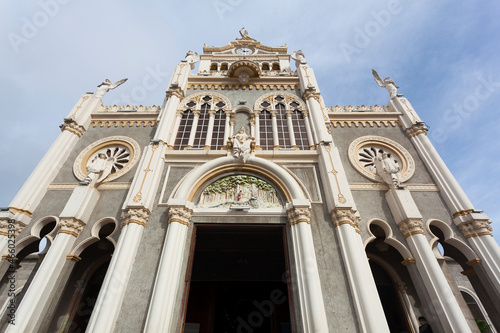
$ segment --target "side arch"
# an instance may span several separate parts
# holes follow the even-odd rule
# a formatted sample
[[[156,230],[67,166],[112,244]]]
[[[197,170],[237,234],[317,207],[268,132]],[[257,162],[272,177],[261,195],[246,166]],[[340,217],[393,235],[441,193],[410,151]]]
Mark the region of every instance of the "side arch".
[[[450,226],[446,223],[440,220],[434,219],[430,219],[425,223],[428,233],[433,236],[429,243],[437,257],[442,257],[437,247],[439,242],[439,238],[432,232],[430,227],[433,226],[437,227],[443,233],[444,237],[444,242],[451,245],[457,249],[469,260],[473,260],[478,258],[477,254],[464,242],[456,237],[454,232]]]
[[[366,227],[368,232],[370,236],[364,241],[365,248],[371,242],[376,239],[376,236],[372,233],[370,229],[370,225],[373,224],[383,229],[385,236],[384,242],[390,245],[396,249],[401,255],[405,259],[412,258],[411,252],[407,249],[405,245],[395,238],[393,236],[393,232],[391,226],[386,222],[382,220],[378,219],[372,219],[367,222]]]
[[[47,245],[45,249],[49,248],[53,241],[55,233],[59,225],[59,218],[56,216],[47,216],[37,220],[29,230],[30,234],[18,240],[16,244],[16,252],[18,254],[32,244],[32,243],[41,240],[44,236],[47,240]],[[41,231],[52,222],[55,222],[54,226],[49,230]]]
[[[109,224],[114,224],[113,231],[109,235],[105,236],[105,239],[111,242],[114,248],[116,248],[116,241],[112,237],[116,232],[118,228],[118,222],[115,218],[111,217],[105,217],[97,221],[93,226],[91,230],[91,236],[81,242],[71,251],[70,255],[74,255],[79,256],[86,248],[102,239],[99,236],[99,231],[105,226]]]

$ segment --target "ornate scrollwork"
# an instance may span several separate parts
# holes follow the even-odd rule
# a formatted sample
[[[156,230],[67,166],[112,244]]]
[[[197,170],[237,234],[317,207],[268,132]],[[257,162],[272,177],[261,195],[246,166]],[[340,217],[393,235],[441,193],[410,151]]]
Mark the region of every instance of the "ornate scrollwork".
[[[308,207],[294,207],[290,209],[287,212],[288,219],[291,226],[299,223],[304,222],[310,224],[311,213],[311,209]]]
[[[144,208],[129,208],[122,213],[122,227],[130,223],[135,223],[140,225],[145,226],[149,218],[150,212],[148,209]]]
[[[351,225],[357,233],[360,233],[360,218],[356,215],[356,211],[349,207],[338,207],[330,212],[331,217],[335,227],[339,227],[340,225],[347,224]]]
[[[75,120],[70,118],[65,118],[63,124],[60,125],[61,131],[68,131],[78,136],[78,137],[82,137],[86,130],[83,126],[79,125],[78,124]]]
[[[61,218],[60,221],[59,226],[60,224],[60,229],[57,233],[66,233],[74,236],[77,237],[80,232],[84,228],[85,224],[84,222],[78,219],[72,217],[70,218]]]
[[[398,225],[399,229],[406,239],[407,238],[413,235],[418,234],[425,234],[423,228],[422,219],[409,218],[400,222]]]
[[[189,226],[189,222],[190,222],[193,211],[190,209],[184,206],[180,207],[171,207],[169,211],[169,219],[168,223],[176,222],[184,225]]]
[[[459,228],[466,238],[468,238],[487,235],[492,236],[492,229],[490,220],[472,220],[474,221],[465,222],[458,225]]]

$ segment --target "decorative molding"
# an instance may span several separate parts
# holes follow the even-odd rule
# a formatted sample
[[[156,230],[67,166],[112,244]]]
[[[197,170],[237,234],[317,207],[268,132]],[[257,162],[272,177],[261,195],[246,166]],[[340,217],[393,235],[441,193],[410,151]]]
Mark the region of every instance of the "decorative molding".
[[[103,181],[106,182],[110,182],[122,176],[131,170],[139,160],[141,155],[141,150],[139,144],[131,138],[124,136],[110,136],[112,137],[107,137],[94,142],[85,148],[77,157],[73,165],[73,170],[75,177],[81,181],[86,177],[87,173],[86,167],[95,155],[112,146],[116,146],[125,147],[131,153],[128,161],[121,169],[114,173],[108,175]]]
[[[84,222],[78,219],[72,217],[70,218],[61,218],[59,223],[60,227],[58,234],[61,233],[65,233],[75,236],[73,237],[78,237],[78,235],[83,228],[84,228],[85,224]]]
[[[406,129],[405,131],[408,135],[411,138],[420,134],[422,134],[427,135],[428,129],[425,125],[424,123],[416,123],[418,124],[413,124],[411,127]]]
[[[120,190],[129,189],[131,185],[131,183],[121,183],[115,182],[113,183],[104,183],[98,186],[100,191],[101,190]],[[72,190],[80,185],[77,183],[53,183],[48,186],[48,190]]]
[[[93,128],[95,128],[99,126],[101,128],[105,127],[109,128],[114,127],[116,128],[121,126],[122,127],[154,127],[158,121],[154,120],[92,120],[90,124]]]
[[[360,218],[356,215],[356,211],[349,207],[338,207],[330,212],[331,217],[335,227],[339,227],[340,225],[347,224],[351,225],[359,235],[360,233]]]
[[[351,190],[375,190],[380,191],[389,190],[389,185],[385,183],[349,183]],[[439,187],[435,184],[407,184],[406,190],[417,192],[417,191],[424,192],[436,192],[440,191]]]
[[[311,211],[310,207],[292,207],[291,209],[287,210],[288,222],[289,220],[290,226],[303,222],[309,224],[312,222],[310,221],[311,215]]]
[[[475,210],[473,209],[466,209],[468,210],[464,210],[458,211],[454,213],[453,214],[453,218],[457,218],[458,217],[467,215],[473,212]]]
[[[250,84],[246,85],[236,84],[228,84],[206,83],[191,83],[193,84],[188,84],[187,88],[195,90],[197,89],[202,90],[210,90],[212,89],[217,90],[221,89],[222,90],[240,90],[238,89],[247,90],[245,89],[251,90],[255,89],[256,90],[279,90],[277,91],[286,90],[292,90],[292,91],[297,89],[299,85],[297,84]]]
[[[398,120],[331,120],[331,123],[334,128],[336,128],[339,126],[342,128],[346,127],[352,128],[353,126],[357,128],[361,126],[362,127],[393,127],[402,126]]]
[[[70,260],[76,262],[82,261],[81,260],[82,258],[76,255],[66,255],[66,260]]]
[[[401,262],[401,264],[404,264],[402,265],[407,266],[411,264],[416,264],[416,259],[412,258],[407,258],[407,259]]]
[[[140,207],[142,208],[128,208],[127,210],[123,211],[121,219],[122,221],[122,227],[123,227],[131,223],[135,223],[140,225],[144,227],[149,218],[150,214],[150,210]]]
[[[312,90],[306,90],[303,94],[303,99],[307,101],[307,100],[311,98],[315,99],[318,103],[321,103],[320,94],[316,90],[310,89]]]
[[[376,158],[379,154],[380,149],[391,154],[391,156],[401,162],[401,183],[408,181],[413,175],[415,171],[415,163],[410,153],[400,144],[393,140],[384,137],[371,135],[357,138],[350,145],[348,151],[348,157],[351,164],[357,171],[367,178],[371,180],[383,183],[384,182],[380,176],[376,172],[375,165],[370,165],[369,169],[361,163],[359,155],[361,150],[366,147],[373,153],[372,147],[379,147],[376,151],[377,156],[372,156],[372,158]]]
[[[170,207],[169,212],[169,219],[168,223],[176,222],[186,226],[190,226],[189,225],[193,211],[185,206],[180,206],[182,207]]]
[[[185,97],[184,92],[180,87],[171,87],[166,93],[166,97],[169,98],[170,98],[173,96],[175,96],[179,98],[179,100],[181,100]]]
[[[103,104],[98,112],[108,112],[112,113],[119,112],[139,112],[158,113],[161,111],[161,107],[156,105],[148,106],[139,105],[139,106],[135,105],[131,105],[119,106],[117,105],[105,106]]]
[[[465,222],[458,225],[459,228],[466,238],[489,235],[487,236],[493,236],[491,232],[493,228],[490,226],[491,222],[490,220],[474,220],[472,221]]]
[[[336,105],[328,109],[330,111],[335,113],[346,112],[389,112],[389,110],[387,106],[380,106],[376,105],[372,106],[367,106],[363,105],[359,106],[340,106]]]
[[[31,218],[33,213],[27,210],[22,209],[10,206],[11,207],[8,207],[9,210],[14,213],[17,213],[25,215]]]
[[[401,232],[404,236],[406,238],[407,238],[413,235],[420,234],[425,235],[423,228],[423,224],[421,219],[411,218],[409,218],[397,224]]]
[[[78,124],[74,119],[68,118],[64,120],[63,124],[60,125],[61,131],[61,132],[65,131],[65,130],[78,136],[79,138],[82,137],[86,130],[83,126],[79,125]]]
[[[466,263],[467,265],[472,266],[479,264],[483,263],[481,262],[483,261],[479,258],[476,258],[467,262]]]
[[[0,222],[0,235],[7,236],[5,237],[10,237],[12,236],[17,237],[20,233],[26,226],[26,224],[22,223],[22,222],[10,219],[1,219]]]

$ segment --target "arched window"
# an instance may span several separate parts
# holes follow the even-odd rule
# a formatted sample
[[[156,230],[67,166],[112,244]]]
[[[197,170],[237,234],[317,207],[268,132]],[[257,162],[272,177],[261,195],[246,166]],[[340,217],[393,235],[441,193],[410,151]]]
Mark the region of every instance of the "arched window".
[[[308,141],[306,127],[302,112],[297,109],[292,112],[292,118],[293,130],[295,135],[296,145],[299,149],[304,150],[308,150],[310,146],[309,139]]]
[[[279,71],[280,69],[279,63],[273,63],[272,66],[272,70],[276,70]]]
[[[260,145],[263,150],[268,150],[273,149],[274,145],[273,140],[272,121],[270,112],[267,110],[263,110],[260,114],[260,122],[259,126],[260,136]]]
[[[213,71],[217,71],[218,69],[218,64],[216,63],[212,63],[210,67],[210,70]]]
[[[225,119],[226,117],[225,112],[222,110],[218,110],[215,115],[214,123],[213,132],[212,136],[211,149],[217,150],[221,149],[224,144]]]
[[[279,103],[275,105],[277,113],[276,115],[278,135],[279,144],[280,148],[291,148],[290,142],[289,127],[288,129],[286,110],[284,103]],[[276,99],[280,98],[279,95]]]
[[[269,69],[269,64],[267,63],[263,63],[262,66],[262,70],[265,71],[269,71],[270,67]]]
[[[221,63],[221,71],[227,71],[228,69],[228,65],[227,63],[223,63],[222,65]]]
[[[184,111],[179,127],[176,140],[175,142],[174,149],[178,150],[182,149],[187,146],[189,139],[190,134],[193,121],[193,114],[192,110],[188,109],[189,110]]]
[[[193,144],[193,148],[202,148],[205,146],[205,142],[207,134],[209,119],[210,116],[208,111],[210,110],[210,104],[206,103],[205,103],[201,105],[201,107],[200,114],[196,131],[195,139]]]

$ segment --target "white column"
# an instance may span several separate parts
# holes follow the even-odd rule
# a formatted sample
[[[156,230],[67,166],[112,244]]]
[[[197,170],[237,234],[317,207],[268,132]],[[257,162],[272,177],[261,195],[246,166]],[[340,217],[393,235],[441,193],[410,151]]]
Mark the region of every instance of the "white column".
[[[183,111],[180,110],[176,112],[176,116],[173,128],[171,133],[167,142],[168,148],[169,150],[173,150],[177,136],[178,131],[183,114]]]
[[[300,305],[300,313],[302,321],[302,327],[300,331],[307,332],[328,332],[328,327],[321,286],[310,223],[310,210],[309,206],[303,205],[296,205],[287,211],[290,224],[291,234],[293,242],[293,247],[298,288],[299,293],[298,297]]]
[[[386,198],[394,218],[403,234],[416,261],[416,265],[420,275],[425,285],[441,323],[447,332],[472,332],[444,274],[440,267],[430,246],[424,234],[422,222],[422,217],[409,191],[405,189],[399,189],[391,188],[386,194]]]
[[[231,115],[229,111],[226,111],[225,123],[224,138],[224,146],[227,147],[227,141],[230,136],[231,138],[230,121]]]
[[[177,110],[179,106],[180,101],[183,96],[182,90],[178,88],[175,88],[168,91],[166,96],[167,100],[165,105],[161,112],[161,118],[159,122],[158,127],[155,133],[155,139],[161,140],[167,143],[170,137],[171,139],[171,134],[177,126],[172,126],[176,121]],[[174,138],[175,141],[175,135]]]
[[[169,212],[169,223],[157,274],[152,297],[146,321],[144,332],[154,333],[161,332],[172,332],[174,323],[173,314],[175,310],[175,301],[177,291],[180,285],[182,260],[186,242],[186,237],[192,213],[190,208],[183,206],[171,206]]]
[[[296,143],[295,135],[292,120],[292,111],[288,110],[286,114],[287,120],[287,124],[289,131],[289,135],[291,148],[293,148],[298,149]]]
[[[130,208],[121,216],[123,221],[121,234],[114,252],[90,319],[86,332],[113,332],[119,314],[133,266],[134,260],[139,247],[145,225],[149,217],[149,210],[142,208]]]
[[[256,149],[260,149],[260,113],[259,111],[255,111],[254,113],[255,121],[255,135]]]
[[[213,130],[215,118],[215,115],[216,111],[214,110],[210,110],[209,113],[209,121],[208,126],[206,139],[204,149],[206,150],[210,150],[211,144],[212,142]]]
[[[161,143],[152,143],[146,147],[124,203],[122,216],[123,226],[119,239],[100,291],[86,332],[112,332],[114,328],[124,299],[134,262],[146,222],[148,221],[150,212],[153,206],[164,164],[165,145]]]
[[[307,136],[309,143],[309,148],[311,149],[315,149],[315,141],[313,138],[311,127],[311,125],[309,121],[309,117],[307,112],[306,111],[302,111],[302,112],[304,119],[306,130]]]
[[[200,114],[200,110],[196,110],[192,112],[194,116],[189,139],[188,143],[187,148],[192,148],[193,146],[197,130],[198,123]]]
[[[359,324],[362,332],[389,332],[389,329],[371,270],[361,237],[359,231],[359,219],[353,209],[349,208],[337,208],[331,211],[332,220],[335,225],[347,273],[351,291],[354,299]]]
[[[277,122],[277,114],[276,110],[272,110],[270,111],[272,118],[272,123],[273,137],[274,149],[278,149],[280,148],[279,144],[279,140]]]
[[[306,101],[311,119],[314,126],[315,132],[316,137],[318,142],[331,142],[332,140],[331,135],[328,134],[325,123],[329,121],[324,115],[322,111],[322,107],[320,103],[320,97],[319,93],[314,90],[307,90],[303,96]]]
[[[83,227],[82,221],[72,220],[61,220],[61,229],[54,240],[48,251],[28,289],[16,313],[15,321],[15,325],[9,325],[6,332],[11,333],[20,333],[37,332],[42,319],[41,315],[50,304],[50,296],[53,290],[59,287],[57,283],[66,260],[66,256],[71,250],[78,234]]]

